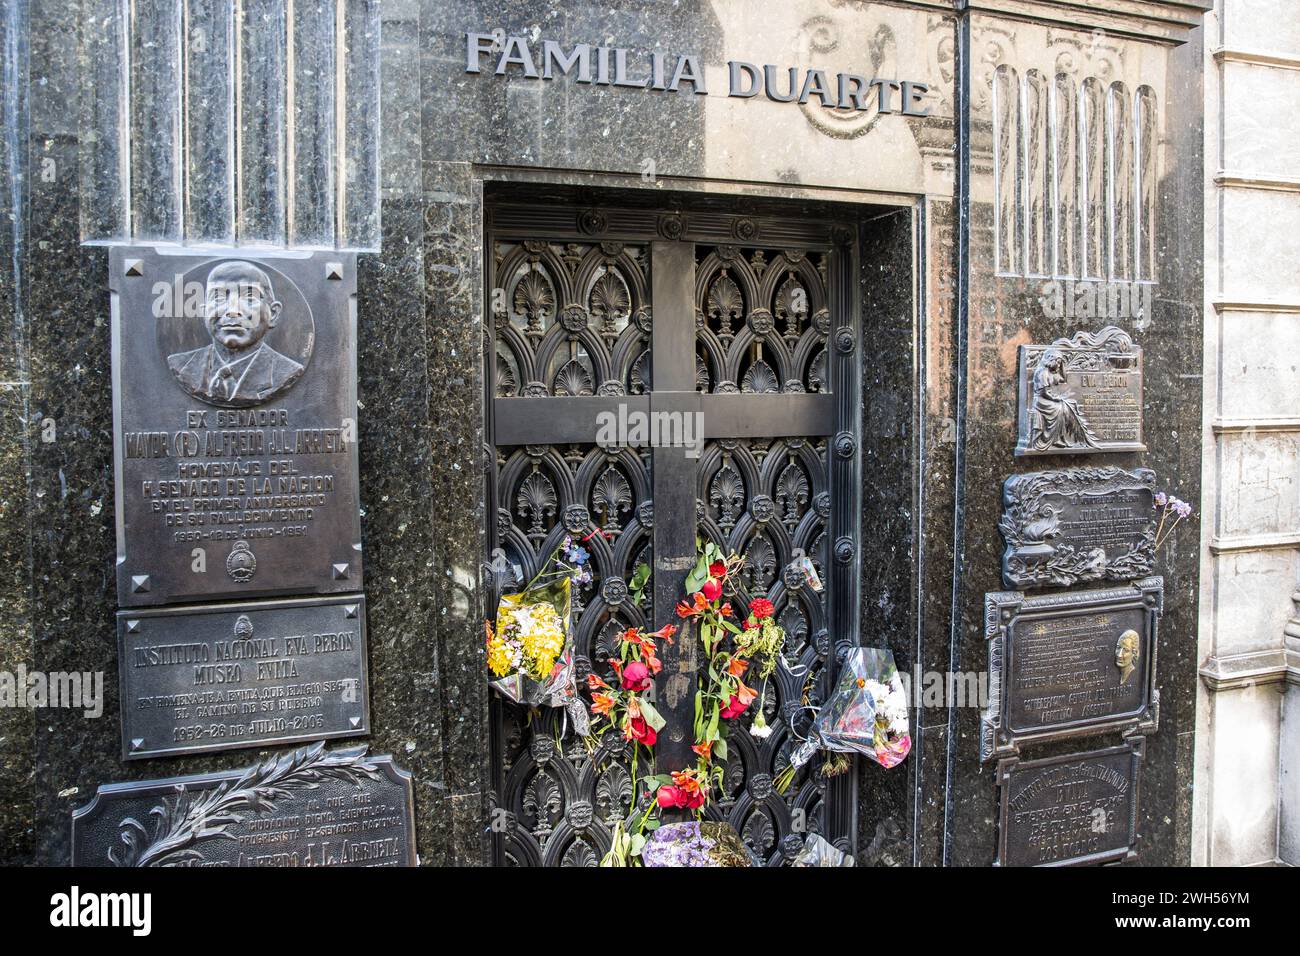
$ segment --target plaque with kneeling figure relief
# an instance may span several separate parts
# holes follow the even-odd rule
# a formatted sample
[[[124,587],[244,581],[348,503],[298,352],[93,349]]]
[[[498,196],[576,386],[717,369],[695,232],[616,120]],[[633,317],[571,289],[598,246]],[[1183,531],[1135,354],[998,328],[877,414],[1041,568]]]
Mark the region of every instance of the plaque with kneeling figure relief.
[[[1019,439],[1015,452],[1017,456],[1096,453],[1120,451],[1146,451],[1143,439],[1143,353],[1125,330],[1110,325],[1097,333],[1080,332],[1047,345],[1020,345],[1018,405]]]
[[[1152,577],[1121,587],[1029,597],[1020,592],[996,592],[985,594],[985,624],[989,653],[989,699],[981,722],[980,761],[1017,754],[1020,745],[1115,730],[1148,735],[1158,728],[1159,692],[1155,685],[1159,618],[1163,610],[1163,578]]]
[[[119,604],[126,607],[204,600],[360,591],[362,586],[356,426],[355,255],[333,253],[167,250],[144,247],[115,247],[111,252],[113,397]]]
[[[1144,737],[1133,737],[1116,747],[1028,761],[1013,757],[998,762],[999,812],[997,866],[1057,866],[1098,864],[1136,859],[1138,851],[1139,776],[1145,749]]]
[[[131,609],[118,612],[119,672],[123,758],[132,759],[244,748],[361,735],[369,733],[369,698],[364,596],[348,595],[339,597],[206,605],[160,609]]]
[[[391,756],[369,756],[365,746],[335,750],[319,745],[271,756],[259,764],[240,770],[99,786],[92,801],[72,814],[71,860],[72,866],[119,867],[364,867],[416,865],[412,775],[395,765]]]

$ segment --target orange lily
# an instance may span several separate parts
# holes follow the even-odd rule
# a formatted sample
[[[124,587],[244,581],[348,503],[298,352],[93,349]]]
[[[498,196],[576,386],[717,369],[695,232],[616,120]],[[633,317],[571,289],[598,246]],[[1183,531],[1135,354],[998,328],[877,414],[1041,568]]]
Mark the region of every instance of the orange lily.
[[[730,661],[727,668],[727,673],[731,676],[739,678],[744,674],[749,665],[749,661],[738,656],[733,656]]]
[[[742,705],[746,706],[757,697],[757,692],[743,684],[743,681],[737,680],[737,685],[736,696]]]
[[[677,613],[679,617],[684,618],[698,615],[707,609],[709,603],[702,591],[697,591],[692,595],[693,599],[693,605],[681,601],[677,606]]]
[[[657,631],[651,633],[650,637],[662,640],[671,646],[673,637],[677,631],[677,626],[670,624],[666,624]]]
[[[601,693],[597,693],[592,695],[592,703],[591,708],[593,713],[598,715],[611,713],[616,703],[614,698],[606,694]]]
[[[709,741],[703,744],[699,744],[692,746],[692,750],[707,762],[711,761],[713,745],[714,741]]]

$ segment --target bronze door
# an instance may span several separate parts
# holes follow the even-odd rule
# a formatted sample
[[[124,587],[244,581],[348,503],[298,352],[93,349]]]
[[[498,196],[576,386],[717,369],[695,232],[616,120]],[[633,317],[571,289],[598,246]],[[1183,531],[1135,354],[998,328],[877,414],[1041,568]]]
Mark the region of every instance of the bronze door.
[[[632,625],[653,629],[672,621],[698,533],[744,555],[744,597],[769,597],[787,633],[785,661],[769,683],[765,711],[773,732],[764,739],[748,734],[749,715],[732,726],[723,795],[708,815],[729,821],[762,859],[777,865],[798,850],[804,831],[818,832],[848,848],[854,832],[854,774],[827,778],[808,766],[783,796],[772,781],[785,766],[811,711],[829,690],[838,654],[857,639],[859,373],[854,360],[856,229],[848,223],[733,215],[711,209],[686,212],[509,204],[491,208],[487,239],[489,328],[486,339],[490,504],[497,518],[489,529],[490,603],[531,577],[563,537],[597,525],[612,535],[588,542],[594,580],[575,589],[574,622],[580,681],[594,666],[603,676],[618,633]],[[628,811],[632,788],[623,739],[611,732],[591,754],[557,709],[533,712],[493,698],[493,861],[517,865],[593,865],[608,850],[610,827]],[[661,772],[691,763],[694,641],[683,639],[670,648],[655,693],[668,722],[655,749]],[[702,441],[693,447],[630,447],[601,441],[600,423],[668,414],[703,424]],[[810,556],[826,586],[819,595],[790,564],[797,550]],[[652,584],[636,602],[627,583],[641,562],[652,567]]]

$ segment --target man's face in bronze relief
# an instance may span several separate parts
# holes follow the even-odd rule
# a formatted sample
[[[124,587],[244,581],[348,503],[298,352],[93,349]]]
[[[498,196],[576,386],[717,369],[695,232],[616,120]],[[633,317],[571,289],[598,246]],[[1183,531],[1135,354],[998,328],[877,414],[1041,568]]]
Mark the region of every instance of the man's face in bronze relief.
[[[269,278],[262,270],[247,261],[226,262],[212,270],[207,280],[205,306],[205,323],[214,343],[229,353],[239,354],[255,348],[278,321],[281,303],[275,299]]]

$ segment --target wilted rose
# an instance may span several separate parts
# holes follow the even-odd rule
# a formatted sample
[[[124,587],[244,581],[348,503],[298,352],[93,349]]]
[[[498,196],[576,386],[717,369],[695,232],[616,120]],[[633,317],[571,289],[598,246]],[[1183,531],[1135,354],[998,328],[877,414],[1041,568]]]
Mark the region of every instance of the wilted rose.
[[[651,682],[650,671],[646,664],[636,661],[627,664],[623,669],[621,680],[624,689],[636,692],[642,692],[649,688]]]

